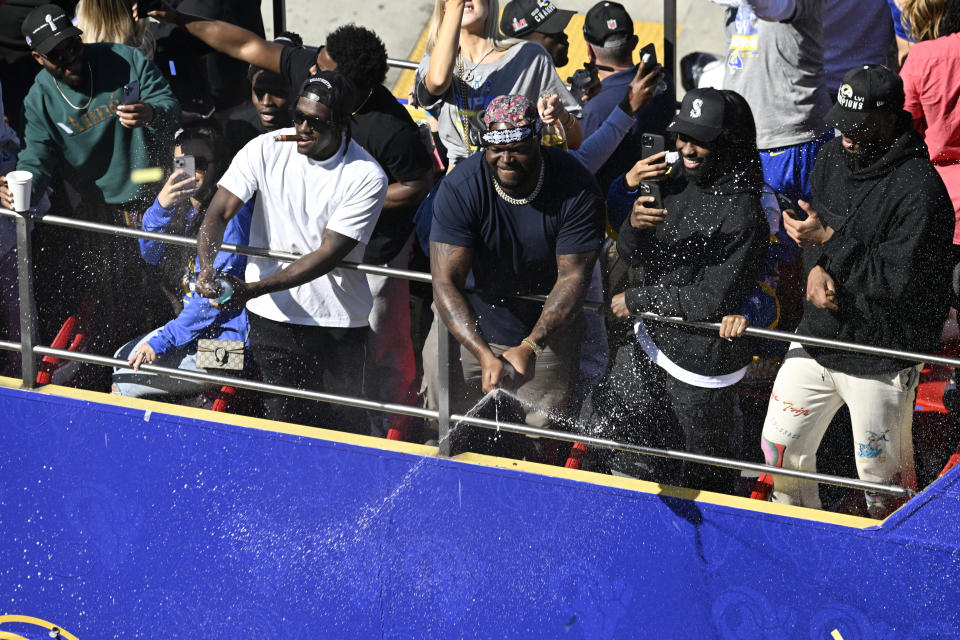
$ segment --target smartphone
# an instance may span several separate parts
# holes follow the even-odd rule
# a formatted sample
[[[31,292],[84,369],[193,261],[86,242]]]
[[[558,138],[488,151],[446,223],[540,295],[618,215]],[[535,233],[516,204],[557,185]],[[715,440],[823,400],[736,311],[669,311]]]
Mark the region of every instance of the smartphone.
[[[794,204],[792,200],[783,193],[777,192],[776,195],[777,201],[781,211],[781,213],[787,210],[793,211],[791,217],[797,220],[804,220],[808,217],[806,213],[796,205]]]
[[[133,80],[122,87],[122,103],[125,105],[135,104],[140,102],[140,85],[139,80]]]
[[[639,50],[640,60],[648,65],[648,70],[652,64],[653,67],[658,64],[656,53],[656,49],[654,43],[649,43]]]
[[[174,157],[174,170],[181,170],[183,173],[191,178],[195,178],[195,158],[191,155],[183,155]]]
[[[641,159],[645,159],[651,156],[666,150],[666,144],[664,136],[656,134],[643,133],[641,137]]]
[[[645,206],[651,208],[662,209],[663,205],[660,187],[656,182],[641,180],[639,186],[640,196],[652,196],[656,199],[651,203],[645,203]]]

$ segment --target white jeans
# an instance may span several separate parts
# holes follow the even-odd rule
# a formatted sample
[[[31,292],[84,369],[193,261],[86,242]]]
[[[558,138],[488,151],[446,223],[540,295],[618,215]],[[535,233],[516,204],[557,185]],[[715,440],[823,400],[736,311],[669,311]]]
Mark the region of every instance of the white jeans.
[[[850,375],[821,366],[797,344],[790,344],[790,351],[800,350],[798,357],[788,357],[779,371],[773,388],[763,429],[761,444],[767,464],[812,472],[816,470],[816,453],[824,434],[834,415],[845,403],[848,407],[853,430],[856,465],[860,479],[884,484],[892,483],[911,488],[916,486],[912,438],[912,420],[921,364],[892,373],[873,375]],[[774,476],[773,501],[816,508],[821,508],[817,483],[781,476]],[[872,516],[884,516],[896,505],[888,495],[866,492],[868,510]]]

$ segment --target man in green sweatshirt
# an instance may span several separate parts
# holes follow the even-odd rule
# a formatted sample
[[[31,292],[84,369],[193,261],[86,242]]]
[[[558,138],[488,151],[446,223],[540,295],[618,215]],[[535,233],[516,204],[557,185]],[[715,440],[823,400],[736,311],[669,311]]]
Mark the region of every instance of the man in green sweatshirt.
[[[57,175],[79,192],[84,217],[100,222],[139,228],[141,214],[155,194],[156,186],[136,183],[132,178],[134,170],[168,164],[174,133],[180,122],[180,107],[170,87],[154,64],[136,49],[113,43],[82,44],[79,31],[57,5],[42,5],[28,15],[20,28],[41,69],[24,102],[25,127],[17,168],[33,173],[32,202],[38,202]],[[60,264],[80,262],[79,285],[89,285],[86,291],[94,296],[99,327],[97,333],[122,342],[126,328],[136,334],[140,323],[149,328],[157,319],[149,317],[151,304],[143,297],[142,268],[135,242],[98,234],[89,238],[91,253],[81,259],[60,259]],[[12,209],[11,193],[3,183],[0,187],[0,204]]]
[[[21,26],[34,58],[42,67],[24,103],[25,115],[24,147],[20,154],[17,168],[33,173],[33,201],[39,201],[56,169],[82,194],[121,209],[126,205],[141,211],[146,189],[130,180],[132,170],[156,165],[164,160],[180,118],[179,104],[163,76],[150,60],[131,47],[108,43],[83,45],[80,30],[73,26],[63,10],[55,5],[43,5],[29,14]],[[124,86],[139,83],[139,97],[124,99]],[[0,191],[4,206],[11,204],[6,189]]]

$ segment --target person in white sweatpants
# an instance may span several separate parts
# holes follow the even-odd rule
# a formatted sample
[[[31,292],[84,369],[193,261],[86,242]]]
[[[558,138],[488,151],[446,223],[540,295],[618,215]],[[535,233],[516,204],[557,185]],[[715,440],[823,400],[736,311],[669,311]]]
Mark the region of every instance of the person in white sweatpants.
[[[825,432],[835,414],[845,403],[848,407],[853,431],[855,460],[860,479],[880,483],[892,483],[916,489],[912,439],[912,420],[915,397],[921,365],[907,367],[896,372],[871,375],[851,375],[819,365],[799,344],[793,343],[778,375],[771,395],[760,444],[770,465],[816,472],[816,453]],[[779,475],[775,482],[773,501],[817,508],[821,507],[817,483]],[[883,495],[866,492],[868,512],[880,516],[892,506]]]
[[[929,353],[936,351],[950,302],[953,218],[949,197],[907,112],[903,111],[904,97],[902,82],[895,72],[878,65],[860,65],[847,72],[827,121],[839,129],[841,136],[825,144],[817,156],[811,179],[812,202],[799,201],[802,212],[784,210],[784,228],[803,250],[807,297],[797,334],[902,351]],[[761,440],[768,465],[815,471],[817,448],[833,416],[843,403],[848,405],[852,423],[856,462],[860,479],[915,489],[911,425],[920,365],[888,355],[858,353],[793,344],[773,388]],[[774,475],[774,501],[820,508],[816,483]],[[883,518],[903,502],[887,493],[866,493],[868,515]]]

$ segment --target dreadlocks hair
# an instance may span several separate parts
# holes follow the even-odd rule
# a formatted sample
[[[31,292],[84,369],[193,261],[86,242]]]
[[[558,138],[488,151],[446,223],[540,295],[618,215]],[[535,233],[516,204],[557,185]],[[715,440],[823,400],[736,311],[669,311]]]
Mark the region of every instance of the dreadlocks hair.
[[[386,49],[381,39],[372,31],[354,24],[347,24],[336,29],[328,35],[325,46],[328,55],[337,65],[337,70],[344,74],[356,87],[374,87],[384,81],[388,70]]]

